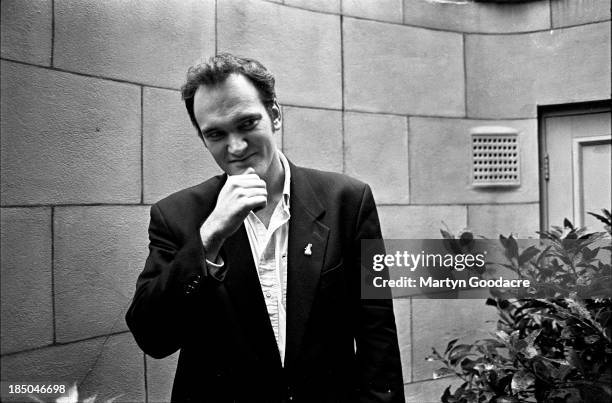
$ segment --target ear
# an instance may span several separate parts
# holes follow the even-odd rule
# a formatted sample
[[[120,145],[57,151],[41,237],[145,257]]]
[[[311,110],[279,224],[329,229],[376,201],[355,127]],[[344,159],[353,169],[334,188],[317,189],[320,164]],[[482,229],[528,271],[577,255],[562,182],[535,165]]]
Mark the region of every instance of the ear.
[[[281,109],[276,99],[275,98],[272,105],[270,108],[270,115],[272,120],[272,124],[274,131],[280,130],[282,126],[282,116]]]

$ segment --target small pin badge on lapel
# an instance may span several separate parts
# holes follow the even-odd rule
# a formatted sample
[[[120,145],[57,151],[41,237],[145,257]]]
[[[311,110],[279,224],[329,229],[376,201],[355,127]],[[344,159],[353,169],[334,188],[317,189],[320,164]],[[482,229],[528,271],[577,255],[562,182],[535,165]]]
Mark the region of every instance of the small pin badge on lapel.
[[[312,256],[312,249],[311,251],[312,245],[311,243],[308,243],[305,248],[304,251],[304,255],[310,256],[311,254]]]

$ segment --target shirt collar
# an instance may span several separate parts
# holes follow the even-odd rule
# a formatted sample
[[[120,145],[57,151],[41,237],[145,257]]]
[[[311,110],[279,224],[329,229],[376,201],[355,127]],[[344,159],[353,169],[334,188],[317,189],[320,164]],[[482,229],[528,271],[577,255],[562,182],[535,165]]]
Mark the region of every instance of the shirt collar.
[[[278,155],[284,170],[284,178],[283,193],[283,197],[284,201],[287,206],[289,205],[290,195],[290,186],[291,176],[290,167],[288,161],[284,155],[280,150],[277,150]]]

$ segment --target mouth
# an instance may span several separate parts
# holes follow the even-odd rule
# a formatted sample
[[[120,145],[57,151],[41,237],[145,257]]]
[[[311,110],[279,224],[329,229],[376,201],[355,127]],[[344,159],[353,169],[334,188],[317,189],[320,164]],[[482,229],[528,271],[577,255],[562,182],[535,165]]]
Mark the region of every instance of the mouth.
[[[229,160],[229,163],[242,163],[250,159],[254,154],[251,154],[247,156],[242,158],[237,159],[237,158]]]

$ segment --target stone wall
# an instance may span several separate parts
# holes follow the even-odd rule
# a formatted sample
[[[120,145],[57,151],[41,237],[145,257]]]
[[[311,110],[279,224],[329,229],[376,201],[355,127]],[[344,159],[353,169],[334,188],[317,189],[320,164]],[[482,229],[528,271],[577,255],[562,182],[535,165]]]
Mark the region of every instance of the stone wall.
[[[537,105],[609,99],[610,79],[610,2],[606,0],[545,0],[511,4],[442,2],[419,0],[233,0],[153,0],[142,2],[83,0],[1,0],[1,76],[2,380],[78,381],[84,394],[129,401],[167,401],[177,357],[157,361],[142,354],[127,331],[123,318],[147,252],[148,206],[164,196],[219,172],[191,127],[178,93],[187,66],[203,55],[229,51],[258,58],[276,74],[285,127],[277,142],[295,163],[350,174],[372,184],[386,238],[438,237],[443,221],[453,231],[469,228],[480,234],[494,236],[499,233],[532,234],[539,226]],[[435,401],[451,380],[431,380],[432,364],[423,361],[431,346],[443,347],[450,338],[480,336],[493,327],[494,312],[481,301],[403,300],[395,301],[408,402]],[[521,186],[510,190],[475,190],[469,183],[469,131],[473,126],[500,125],[518,129],[521,143]]]

